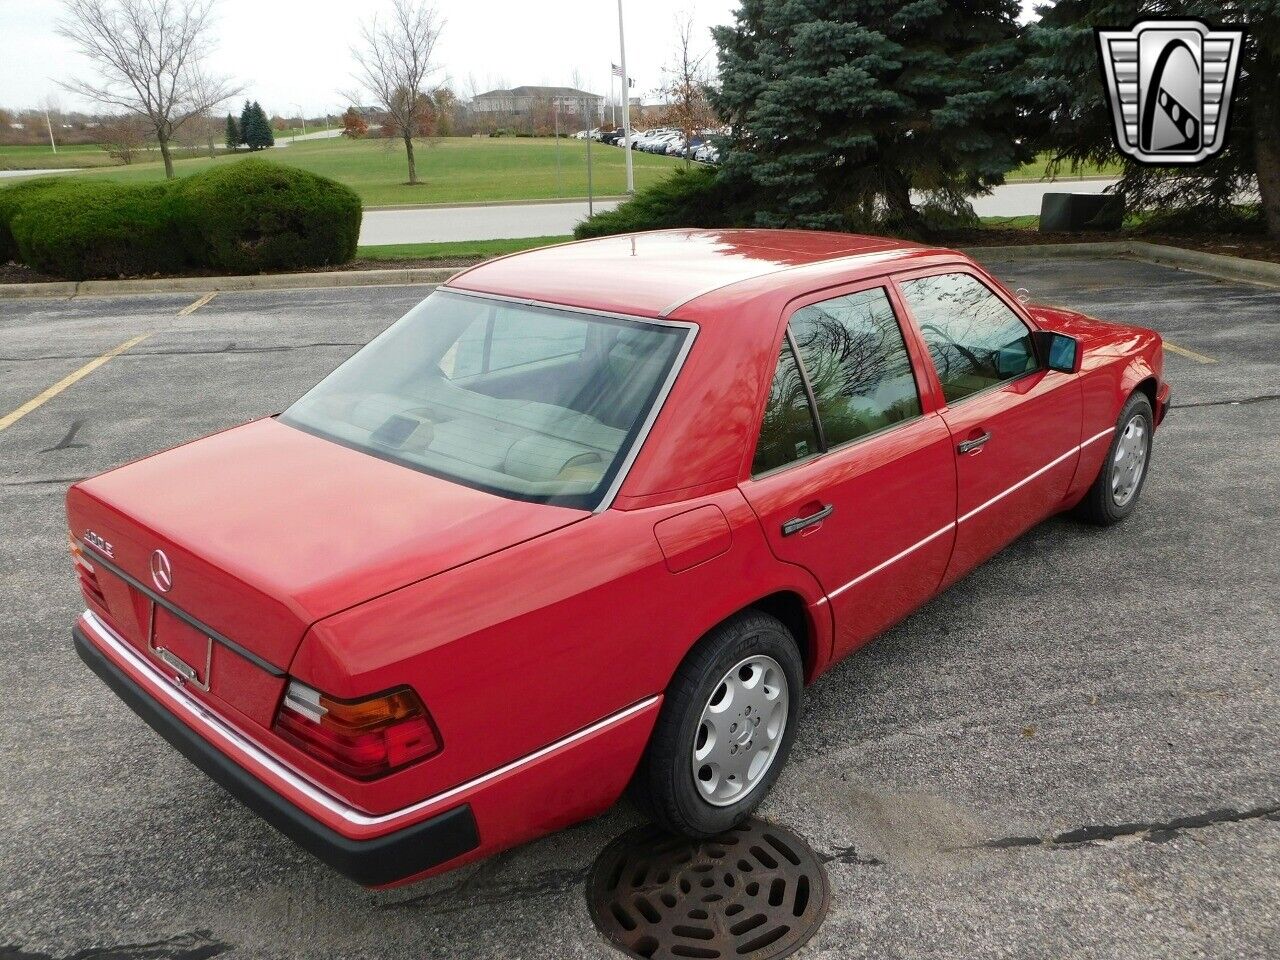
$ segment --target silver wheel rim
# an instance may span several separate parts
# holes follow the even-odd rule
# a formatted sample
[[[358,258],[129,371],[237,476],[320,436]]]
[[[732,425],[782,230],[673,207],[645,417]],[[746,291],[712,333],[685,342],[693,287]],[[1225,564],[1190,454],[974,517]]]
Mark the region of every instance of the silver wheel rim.
[[[722,677],[704,706],[695,734],[691,760],[694,781],[702,798],[714,806],[726,806],[742,800],[762,782],[777,756],[788,720],[789,696],[786,676],[778,661],[764,654],[743,659]]]
[[[1111,473],[1111,491],[1113,502],[1120,507],[1126,506],[1134,497],[1143,477],[1148,453],[1148,432],[1145,418],[1140,414],[1132,417],[1122,430],[1114,454]]]

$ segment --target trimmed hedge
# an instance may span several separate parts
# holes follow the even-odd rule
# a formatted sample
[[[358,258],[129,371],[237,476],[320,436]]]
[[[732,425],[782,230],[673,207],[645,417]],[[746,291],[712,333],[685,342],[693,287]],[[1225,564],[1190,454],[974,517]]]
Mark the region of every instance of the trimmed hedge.
[[[73,279],[173,272],[182,269],[186,263],[170,211],[172,189],[168,183],[126,187],[103,181],[68,180],[23,200],[9,223],[22,261],[39,272]]]
[[[60,181],[51,177],[24,180],[15,186],[0,190],[0,263],[19,260],[19,252],[11,227],[11,221],[22,205],[35,196],[49,188],[57,186]]]
[[[342,184],[300,169],[279,166],[258,158],[214,168],[180,182],[173,206],[190,261],[224,272],[247,273],[307,266],[323,266],[344,263],[355,257],[363,208],[357,193]]]
[[[0,262],[16,258],[38,271],[74,279],[177,272],[193,268],[238,273],[340,264],[355,256],[362,210],[358,196],[347,187],[311,173],[252,159],[214,168],[184,179],[155,184],[123,184],[73,175],[61,179],[47,178],[0,190]]]

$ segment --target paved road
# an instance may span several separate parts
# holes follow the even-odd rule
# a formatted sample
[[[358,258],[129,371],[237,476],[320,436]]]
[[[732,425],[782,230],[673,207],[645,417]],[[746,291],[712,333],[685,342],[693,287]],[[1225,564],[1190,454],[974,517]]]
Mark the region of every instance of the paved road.
[[[0,170],[0,179],[30,177],[70,173],[77,172],[79,168],[61,168],[59,169],[42,169],[32,170],[28,169],[20,170]]]
[[[1156,438],[1152,475],[1135,516],[1106,532],[1058,519],[1041,525],[809,690],[791,763],[761,813],[794,829],[829,860],[832,900],[825,925],[798,958],[1275,958],[1280,938],[1280,820],[1264,811],[1280,804],[1280,613],[1275,592],[1280,520],[1280,293],[1119,260],[996,263],[997,273],[1044,299],[1151,326],[1218,363],[1168,356],[1176,408]],[[421,297],[421,287],[225,293],[183,318],[193,295],[0,302],[0,417],[96,356],[143,332],[152,335],[0,433],[0,872],[0,957],[27,960],[96,956],[113,960],[235,958],[617,957],[594,933],[582,894],[585,871],[606,843],[639,820],[628,806],[490,861],[399,891],[368,893],[341,880],[237,805],[157,738],[76,661],[67,634],[80,605],[66,551],[61,500],[71,480],[281,408]],[[1045,837],[1088,827],[1089,842],[1008,846],[1007,839]]]
[[[570,234],[575,224],[587,216],[587,204],[583,202],[558,202],[541,204],[501,205],[481,207],[442,207],[387,211],[369,210],[365,212],[360,238],[361,245],[376,245],[560,235]],[[1039,213],[1042,195],[1047,192],[1101,193],[1113,180],[1086,180],[1051,183],[1030,183],[1010,184],[996,188],[991,196],[974,198],[973,205],[979,216],[1015,216]],[[617,202],[605,201],[597,205],[597,210],[614,208]]]

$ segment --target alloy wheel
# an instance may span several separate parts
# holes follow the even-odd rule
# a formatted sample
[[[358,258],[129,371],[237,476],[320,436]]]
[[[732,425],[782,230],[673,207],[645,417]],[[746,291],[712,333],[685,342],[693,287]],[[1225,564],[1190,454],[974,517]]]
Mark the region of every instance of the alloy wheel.
[[[767,655],[755,655],[742,660],[724,675],[714,689],[702,712],[695,736],[691,760],[694,780],[703,799],[715,806],[727,806],[741,800],[763,781],[777,754],[786,728],[789,706],[789,696],[786,675],[779,663]]]
[[[1143,476],[1148,455],[1149,441],[1146,419],[1140,414],[1132,417],[1125,426],[1117,443],[1112,465],[1111,478],[1111,490],[1114,503],[1120,507],[1126,506],[1136,493]]]

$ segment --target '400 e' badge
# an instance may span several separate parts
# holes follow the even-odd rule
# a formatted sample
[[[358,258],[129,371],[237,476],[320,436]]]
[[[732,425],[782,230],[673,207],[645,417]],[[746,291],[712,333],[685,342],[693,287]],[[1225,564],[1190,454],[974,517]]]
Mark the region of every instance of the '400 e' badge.
[[[1153,19],[1139,22],[1128,30],[1098,29],[1097,34],[1106,86],[1108,90],[1118,149],[1141,163],[1160,165],[1191,165],[1215,156],[1224,146],[1233,89],[1238,75],[1244,30],[1213,30],[1198,20]]]

